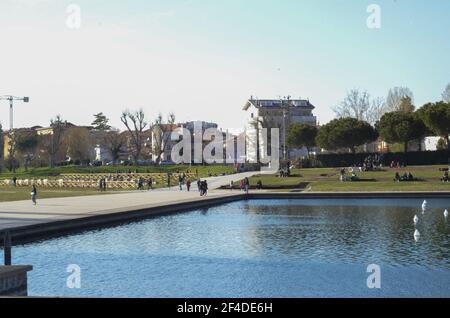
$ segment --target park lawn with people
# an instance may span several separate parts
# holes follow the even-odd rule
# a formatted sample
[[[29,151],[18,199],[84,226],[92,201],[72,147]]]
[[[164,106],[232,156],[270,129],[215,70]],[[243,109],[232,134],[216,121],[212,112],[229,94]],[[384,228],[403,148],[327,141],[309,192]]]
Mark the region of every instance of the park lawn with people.
[[[279,191],[285,191],[326,192],[362,192],[405,191],[450,191],[450,183],[441,182],[444,172],[439,170],[447,168],[449,166],[412,166],[403,168],[391,168],[387,167],[380,171],[355,172],[360,181],[340,181],[340,168],[330,168],[292,169],[290,177],[282,178],[277,175],[257,175],[250,178],[250,184],[253,190],[259,181],[261,181],[264,189]],[[396,171],[402,176],[406,173],[410,172],[416,180],[410,181],[394,182]],[[349,177],[351,173],[347,171]]]
[[[96,195],[107,193],[111,194],[111,192],[100,192],[94,189],[54,189],[38,188],[38,199],[52,198],[73,197]],[[27,200],[31,200],[31,187],[20,187],[0,186],[0,202],[16,201]]]
[[[62,175],[67,174],[106,174],[127,173],[130,171],[133,173],[159,173],[164,174],[169,173],[173,174],[184,173],[198,173],[199,178],[204,178],[210,175],[215,176],[234,173],[235,169],[232,165],[201,165],[197,166],[181,165],[168,165],[166,166],[105,166],[93,167],[89,166],[85,167],[81,166],[68,166],[49,168],[50,167],[36,168],[30,168],[26,170],[22,168],[17,169],[15,173],[4,170],[0,175],[0,180],[11,179],[15,176],[19,179],[48,178],[57,178]]]

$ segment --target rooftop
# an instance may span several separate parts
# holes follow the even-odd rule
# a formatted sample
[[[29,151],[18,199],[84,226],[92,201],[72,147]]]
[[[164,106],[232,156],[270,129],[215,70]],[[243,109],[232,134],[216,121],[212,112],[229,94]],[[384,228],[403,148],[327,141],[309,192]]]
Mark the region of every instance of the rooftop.
[[[289,99],[254,99],[252,98],[248,100],[243,109],[246,111],[252,106],[257,108],[282,107],[299,107],[306,108],[312,110],[316,107],[310,103],[309,100],[305,100],[299,99],[295,100]]]

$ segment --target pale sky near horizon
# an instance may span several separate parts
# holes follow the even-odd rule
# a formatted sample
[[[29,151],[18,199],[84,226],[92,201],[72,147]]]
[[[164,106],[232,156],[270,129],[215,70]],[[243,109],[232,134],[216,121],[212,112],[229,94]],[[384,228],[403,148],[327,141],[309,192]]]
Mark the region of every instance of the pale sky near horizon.
[[[414,92],[415,104],[420,106],[427,102],[440,100],[442,91],[450,80],[450,1],[442,0],[202,0],[0,0],[0,95],[30,96],[31,103],[15,103],[15,126],[48,125],[50,119],[57,114],[76,124],[90,124],[93,113],[104,112],[114,126],[123,129],[120,119],[121,110],[143,108],[151,120],[159,113],[175,112],[178,121],[203,120],[216,122],[223,128],[239,128],[243,126],[243,106],[250,95],[267,98],[290,95],[294,98],[308,98],[317,107],[315,113],[322,124],[334,117],[331,107],[337,105],[351,88],[366,90],[374,97],[385,97],[390,87],[407,86]],[[66,11],[69,4],[77,4],[81,9],[81,29],[69,29],[65,23],[69,15]],[[377,3],[381,9],[381,29],[368,29],[366,22],[368,17],[367,6]],[[8,103],[0,100],[0,121],[5,128],[9,127]]]

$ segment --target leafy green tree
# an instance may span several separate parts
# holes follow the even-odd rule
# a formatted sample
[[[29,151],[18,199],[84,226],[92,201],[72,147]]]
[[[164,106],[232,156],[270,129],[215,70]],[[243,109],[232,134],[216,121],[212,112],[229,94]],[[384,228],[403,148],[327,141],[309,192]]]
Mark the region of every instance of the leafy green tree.
[[[341,119],[336,119],[321,127],[317,133],[316,142],[319,147],[329,150],[337,150],[343,148],[350,148],[352,152],[355,152],[355,147],[375,141],[378,137],[376,130],[368,123],[354,118],[339,118]]]
[[[94,120],[91,124],[94,128],[95,130],[100,131],[107,131],[111,130],[111,126],[107,123],[109,123],[109,119],[101,112],[100,113],[94,114]]]
[[[318,130],[316,126],[305,124],[296,123],[291,125],[290,125],[287,133],[287,137],[286,141],[288,146],[294,148],[301,148],[306,147],[309,154],[311,148],[316,146],[315,138],[316,140]]]
[[[386,113],[381,119],[377,126],[377,129],[382,139],[389,143],[403,143],[405,154],[408,150],[408,143],[411,141],[420,139],[426,134],[426,126],[416,113],[410,113],[402,111],[394,112]]]
[[[446,140],[442,138],[441,137],[438,141],[437,146],[436,145],[437,150],[444,150],[448,149],[448,144]]]
[[[449,133],[450,135],[450,103],[440,102],[435,103],[429,103],[423,106],[418,112],[423,121],[428,128],[435,134],[443,138],[446,142],[448,148],[450,151]]]

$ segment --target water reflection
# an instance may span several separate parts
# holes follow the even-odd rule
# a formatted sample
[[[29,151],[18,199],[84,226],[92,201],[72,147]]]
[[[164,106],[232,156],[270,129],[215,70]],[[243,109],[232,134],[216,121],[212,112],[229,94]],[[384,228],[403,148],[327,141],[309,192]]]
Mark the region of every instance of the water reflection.
[[[249,233],[257,238],[258,249],[265,249],[267,253],[279,253],[285,257],[305,259],[315,261],[355,263],[370,260],[385,264],[398,266],[403,265],[416,265],[444,267],[448,265],[449,257],[449,250],[448,227],[440,212],[442,207],[450,204],[449,200],[435,200],[433,208],[428,205],[427,212],[418,225],[419,236],[414,235],[416,229],[411,220],[420,208],[420,200],[414,200],[405,204],[404,200],[390,200],[386,201],[374,200],[357,205],[351,205],[355,202],[327,200],[322,206],[314,206],[308,201],[291,200],[288,206],[279,205],[280,201],[269,201],[246,205],[250,214],[261,216],[258,222],[254,223]],[[422,243],[415,245],[415,238]]]
[[[429,200],[426,215],[420,215],[423,199],[411,200],[254,200],[237,202],[186,213],[152,219],[141,222],[51,240],[15,248],[13,257],[16,263],[33,264],[34,270],[30,276],[31,295],[110,296],[234,297],[307,296],[360,296],[368,293],[365,283],[366,265],[373,263],[397,269],[386,274],[395,278],[404,277],[404,287],[397,281],[392,281],[393,286],[384,295],[391,291],[393,296],[407,295],[417,287],[434,280],[435,291],[421,289],[422,292],[449,296],[449,246],[449,228],[442,211],[450,206],[450,200]],[[70,292],[64,288],[66,266],[71,263],[80,264],[84,274],[84,289]],[[416,214],[421,217],[416,229],[421,233],[419,241],[414,240],[415,224],[411,222]],[[411,273],[409,267],[416,267],[417,273]],[[328,273],[339,273],[329,278]]]

